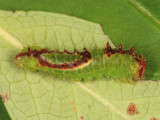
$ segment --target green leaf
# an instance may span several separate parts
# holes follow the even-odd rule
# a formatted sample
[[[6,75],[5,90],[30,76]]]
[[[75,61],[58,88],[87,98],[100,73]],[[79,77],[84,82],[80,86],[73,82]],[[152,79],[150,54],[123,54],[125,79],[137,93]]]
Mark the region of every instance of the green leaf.
[[[75,48],[79,50],[83,50],[83,47],[90,48],[95,47],[93,46],[103,47],[107,41],[111,42],[102,31],[100,25],[95,23],[64,15],[42,12],[22,12],[11,13],[13,12],[0,11],[0,84],[0,94],[4,96],[5,101],[5,105],[12,119],[17,120],[21,120],[25,119],[28,120],[32,119],[36,120],[43,119],[49,119],[79,120],[83,119],[90,120],[110,119],[117,120],[145,120],[153,117],[160,118],[159,111],[160,107],[159,98],[160,87],[159,82],[145,81],[137,82],[135,85],[131,84],[121,84],[110,80],[106,81],[102,80],[98,80],[90,83],[73,83],[65,81],[55,80],[51,77],[47,76],[41,76],[41,75],[26,71],[20,68],[16,68],[14,64],[14,57],[17,52],[25,46],[36,45],[43,47],[47,47],[51,49],[57,49],[61,51],[65,49],[72,51]],[[138,112],[133,116],[129,115],[127,111],[129,103],[135,103]]]
[[[0,11],[0,47],[0,63],[1,71],[0,78],[1,76],[0,82],[1,94],[4,96],[5,104],[9,113],[13,119],[41,119],[49,115],[55,119],[58,119],[62,117],[70,119],[80,118],[82,116],[76,115],[79,110],[75,110],[77,105],[76,99],[74,93],[77,85],[73,83],[69,83],[55,80],[51,77],[46,77],[39,74],[32,73],[16,67],[14,63],[14,58],[16,54],[26,46],[32,46],[36,45],[42,48],[46,47],[50,49],[57,49],[60,51],[64,51],[65,48],[68,51],[72,51],[75,49],[82,51],[85,46],[88,49],[96,47],[100,48],[105,47],[106,42],[110,42],[106,35],[103,32],[99,24],[94,23],[86,21],[76,18],[63,15],[41,12],[21,12],[11,13],[13,12]],[[67,111],[67,113],[63,113],[63,111]],[[62,87],[64,89],[59,89]],[[56,111],[57,113],[53,112]]]
[[[143,15],[143,20],[142,20],[138,23],[142,25],[137,25],[136,23],[136,27],[141,27],[137,29],[139,30],[135,30],[133,31],[138,31],[141,33],[136,37],[138,38],[136,41],[136,39],[131,42],[127,42],[126,40],[126,44],[130,43],[137,42],[141,48],[137,48],[141,50],[139,52],[143,51],[142,52],[146,58],[147,59],[146,74],[145,72],[146,79],[157,80],[159,80],[160,78],[160,63],[159,61],[160,53],[158,52],[160,49],[158,46],[160,45],[159,38],[160,40],[160,33],[159,35],[160,25],[160,15],[158,14],[160,1],[156,0],[155,1],[147,0],[149,1],[141,0],[128,0],[128,1],[137,11]],[[139,40],[140,39],[142,40]]]
[[[142,53],[147,60],[146,72],[145,73],[146,79],[153,80],[160,80],[160,61],[159,63],[160,55],[160,41],[159,43],[160,36],[159,31],[159,27],[157,23],[159,23],[159,10],[160,2],[157,0],[127,0],[129,1],[121,0],[86,0],[76,0],[78,1],[68,0],[66,3],[62,0],[40,0],[36,1],[30,0],[23,1],[19,0],[0,0],[0,8],[8,10],[26,10],[24,11],[33,10],[48,11],[68,14],[69,15],[74,16],[102,24],[105,34],[109,35],[109,36],[116,46],[122,44],[125,49],[134,46],[136,47],[136,53]],[[104,83],[100,84],[94,85],[95,93],[100,92],[102,93],[97,95],[105,96],[104,98],[111,101],[115,101],[115,105],[118,109],[122,108],[126,114],[126,106],[122,103],[126,101],[129,102],[139,103],[137,107],[141,110],[138,114],[141,117],[130,116],[134,119],[144,120],[149,119],[154,116],[154,117],[159,118],[159,82],[141,82],[134,86],[130,85],[125,89],[121,90],[121,84]],[[92,118],[88,117],[84,117],[84,119],[100,119],[107,119],[106,115],[107,116],[111,115],[110,119],[117,119],[112,116],[118,115],[113,112],[112,114],[107,114],[105,110],[110,110],[106,107],[98,101],[93,102],[96,98],[91,97],[92,103],[87,99],[81,93],[80,101],[83,101],[84,97],[84,104],[87,101],[93,104],[95,110],[90,111],[84,114],[89,117],[88,113],[92,114]],[[122,91],[123,95],[122,94],[123,99],[117,100],[115,99],[119,92]],[[85,108],[77,113],[82,113],[86,109],[83,104],[79,104],[79,106]],[[4,113],[0,107],[0,117]],[[13,109],[18,109],[13,106],[12,112],[16,110]],[[71,118],[64,117],[62,116],[64,120]],[[112,98],[108,96],[116,96]],[[51,115],[48,115],[49,120]],[[100,114],[103,117],[99,118]],[[3,95],[6,93],[2,91]],[[7,119],[6,117],[1,119]],[[116,118],[119,120],[121,118]],[[89,94],[86,95],[89,97]],[[110,90],[107,92],[105,91]]]

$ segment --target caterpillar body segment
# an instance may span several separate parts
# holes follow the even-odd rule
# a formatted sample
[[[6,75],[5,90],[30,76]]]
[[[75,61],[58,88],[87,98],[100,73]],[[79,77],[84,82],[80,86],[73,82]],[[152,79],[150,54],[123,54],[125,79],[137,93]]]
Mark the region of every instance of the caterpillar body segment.
[[[18,53],[15,57],[15,61],[18,66],[28,70],[37,71],[49,75],[51,75],[56,78],[61,79],[76,81],[91,81],[96,79],[103,78],[102,77],[107,79],[110,78],[123,81],[134,81],[141,80],[144,73],[145,67],[145,61],[142,56],[143,55],[136,56],[134,52],[135,48],[133,47],[129,50],[122,50],[122,45],[120,45],[118,49],[112,49],[110,45],[107,43],[105,49],[99,49],[87,50],[85,47],[82,52],[75,50],[71,53],[66,50],[63,51],[65,52],[60,52],[56,50],[51,50],[44,48],[44,49],[37,47],[28,47],[28,49],[25,48],[22,52]]]

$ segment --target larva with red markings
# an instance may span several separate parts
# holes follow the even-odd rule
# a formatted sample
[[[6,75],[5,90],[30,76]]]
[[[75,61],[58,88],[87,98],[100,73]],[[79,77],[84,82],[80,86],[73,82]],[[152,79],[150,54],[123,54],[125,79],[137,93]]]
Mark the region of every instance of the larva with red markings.
[[[125,81],[137,81],[142,79],[145,69],[146,62],[145,61],[142,56],[143,55],[136,56],[134,52],[135,48],[133,47],[129,50],[122,50],[122,45],[120,45],[118,49],[112,49],[108,42],[105,49],[98,49],[96,48],[92,50],[88,50],[84,48],[82,52],[75,50],[71,53],[66,50],[63,51],[65,52],[60,52],[56,50],[43,49],[36,47],[30,47],[17,54],[15,57],[15,61],[17,65],[26,69],[43,72],[45,74],[49,74],[56,78],[61,79],[77,81],[88,81],[92,80],[96,78],[97,79],[102,77],[107,79],[110,78]]]

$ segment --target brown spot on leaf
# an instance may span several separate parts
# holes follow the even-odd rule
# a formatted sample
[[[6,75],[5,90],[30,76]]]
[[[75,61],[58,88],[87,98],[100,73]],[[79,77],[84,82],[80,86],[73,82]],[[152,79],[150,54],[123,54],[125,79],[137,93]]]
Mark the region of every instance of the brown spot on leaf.
[[[83,116],[79,117],[82,119],[80,120],[84,120],[84,117]]]
[[[138,112],[137,111],[136,107],[134,103],[130,103],[128,107],[127,111],[129,115],[134,115]]]
[[[77,112],[77,108],[75,108],[75,112]]]
[[[74,102],[70,102],[68,103],[64,103],[60,105],[64,107],[70,105],[73,105],[75,112],[77,112],[77,108],[75,103]]]
[[[159,120],[157,118],[153,117],[149,120]]]

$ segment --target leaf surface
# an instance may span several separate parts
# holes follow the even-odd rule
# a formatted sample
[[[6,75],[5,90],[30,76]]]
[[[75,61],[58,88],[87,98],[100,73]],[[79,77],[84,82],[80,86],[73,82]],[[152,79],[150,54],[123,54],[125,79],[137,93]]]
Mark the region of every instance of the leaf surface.
[[[159,98],[160,87],[159,82],[145,81],[138,82],[134,85],[130,84],[122,84],[112,81],[97,80],[97,81],[90,83],[72,83],[65,81],[56,80],[51,77],[33,73],[15,67],[14,62],[14,55],[18,52],[25,46],[37,45],[41,47],[47,47],[51,49],[57,49],[61,51],[65,49],[72,51],[75,49],[81,50],[85,47],[90,49],[96,46],[99,48],[105,47],[106,42],[111,42],[103,32],[99,24],[64,15],[42,12],[21,12],[11,13],[13,12],[0,11],[0,77],[0,94],[4,96],[5,100],[5,105],[12,119],[17,120],[23,120],[21,119],[30,120],[32,119],[37,120],[51,120],[49,119],[56,120],[97,120],[103,119],[114,120],[145,120],[153,117],[160,118],[159,111],[160,107]],[[137,108],[137,115],[132,116],[127,113],[127,108],[130,103],[134,103]]]

